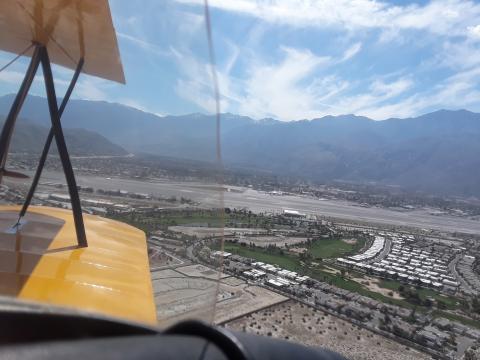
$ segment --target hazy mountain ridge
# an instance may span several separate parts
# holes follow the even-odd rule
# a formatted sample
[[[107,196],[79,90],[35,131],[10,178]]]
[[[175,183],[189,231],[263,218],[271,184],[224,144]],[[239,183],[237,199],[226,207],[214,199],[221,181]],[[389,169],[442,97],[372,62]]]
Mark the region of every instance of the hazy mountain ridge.
[[[94,132],[83,129],[75,129],[64,129],[64,134],[68,147],[69,154],[73,156],[119,156],[128,154],[123,148],[111,142],[104,137]],[[43,149],[50,128],[39,125],[33,124],[29,121],[25,119],[20,119],[17,123],[12,137],[11,152],[18,153],[36,154],[40,155]],[[56,143],[53,140],[50,152],[56,154],[57,152]],[[4,118],[0,115],[0,126],[3,126]]]
[[[344,180],[358,182],[376,182],[384,184],[393,184],[425,191],[480,196],[480,160],[478,156],[480,149],[480,115],[465,110],[453,111],[442,110],[414,118],[377,121],[353,115],[329,116],[318,119],[289,122],[282,122],[271,119],[257,121],[250,118],[223,113],[221,126],[222,142],[222,154],[225,164],[270,170],[278,174],[295,175],[320,181]],[[143,152],[180,158],[213,161],[215,157],[215,116],[198,114],[161,117],[122,105],[103,102],[72,100],[67,107],[62,122],[66,128],[79,127],[99,133],[111,141],[133,152]],[[29,96],[22,114],[37,124],[45,124],[48,119],[48,110],[45,99]],[[7,112],[12,100],[11,95],[0,97],[0,115]]]

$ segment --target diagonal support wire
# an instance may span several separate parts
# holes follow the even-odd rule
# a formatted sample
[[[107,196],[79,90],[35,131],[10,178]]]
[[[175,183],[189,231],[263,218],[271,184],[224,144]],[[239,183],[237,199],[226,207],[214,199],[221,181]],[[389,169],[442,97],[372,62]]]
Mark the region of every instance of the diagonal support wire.
[[[4,71],[6,69],[16,61],[27,52],[36,44],[32,43],[14,58],[6,64],[0,68],[0,72]]]
[[[39,46],[36,46],[26,73],[19,90],[16,96],[5,121],[0,137],[0,184],[3,177],[5,165],[7,160],[8,151],[16,120],[25,100],[39,66],[40,60]]]

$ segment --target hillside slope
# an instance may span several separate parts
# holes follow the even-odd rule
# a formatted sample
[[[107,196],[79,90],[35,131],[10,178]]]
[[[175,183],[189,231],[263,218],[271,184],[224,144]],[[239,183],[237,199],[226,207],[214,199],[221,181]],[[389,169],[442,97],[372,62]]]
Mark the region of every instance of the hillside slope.
[[[64,134],[70,156],[119,156],[129,154],[123,148],[111,142],[104,137],[94,132],[83,129],[64,129]],[[19,119],[14,129],[10,151],[16,153],[41,154],[49,131],[47,127],[30,123],[27,119]],[[55,141],[52,141],[51,153],[57,153]],[[3,126],[3,117],[0,121],[0,126]]]

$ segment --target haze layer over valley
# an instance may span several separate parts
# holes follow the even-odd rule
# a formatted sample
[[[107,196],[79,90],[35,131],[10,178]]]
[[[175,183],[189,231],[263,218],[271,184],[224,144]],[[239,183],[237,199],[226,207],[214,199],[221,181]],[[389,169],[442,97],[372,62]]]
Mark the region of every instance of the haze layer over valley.
[[[330,116],[319,119],[285,122],[270,119],[254,120],[248,117],[223,113],[221,127],[223,160],[226,165],[265,170],[275,175],[296,177],[321,182],[343,181],[357,183],[370,183],[399,186],[408,189],[451,195],[480,196],[480,160],[477,155],[480,151],[480,114],[463,110],[453,111],[442,110],[415,118],[378,121],[352,115]],[[215,118],[211,115],[197,114],[161,117],[122,105],[98,101],[72,100],[62,119],[65,128],[80,128],[100,134],[110,141],[133,153],[145,153],[194,160],[215,161]],[[35,125],[48,126],[48,109],[44,98],[29,96],[21,115]],[[0,97],[0,115],[5,115],[12,100],[11,95]]]

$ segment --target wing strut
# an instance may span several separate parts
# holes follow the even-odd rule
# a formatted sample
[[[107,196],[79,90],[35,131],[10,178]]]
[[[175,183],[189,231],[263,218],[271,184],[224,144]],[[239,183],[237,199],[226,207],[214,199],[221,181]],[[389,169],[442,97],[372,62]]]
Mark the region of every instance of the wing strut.
[[[79,246],[84,247],[88,246],[85,231],[79,195],[74,174],[61,125],[60,120],[62,114],[73,90],[83,65],[83,58],[79,61],[70,85],[59,109],[57,101],[49,56],[46,47],[40,44],[35,44],[35,51],[21,87],[16,97],[0,135],[0,158],[1,162],[0,183],[1,181],[1,176],[7,173],[4,169],[6,161],[11,138],[16,120],[38,68],[41,62],[45,85],[50,116],[52,125],[43,150],[33,181],[26,199],[20,213],[19,224],[21,218],[25,215],[39,181],[52,140],[55,139],[68,186],[78,243]]]
[[[19,215],[19,219],[25,216],[27,210],[30,204],[34,194],[42,173],[54,135],[53,127],[51,128],[47,137],[33,180],[30,188],[26,198]],[[84,61],[81,59],[78,64],[75,71],[74,75],[72,79],[58,111],[60,119],[66,106],[72,93],[74,88],[83,66]]]

